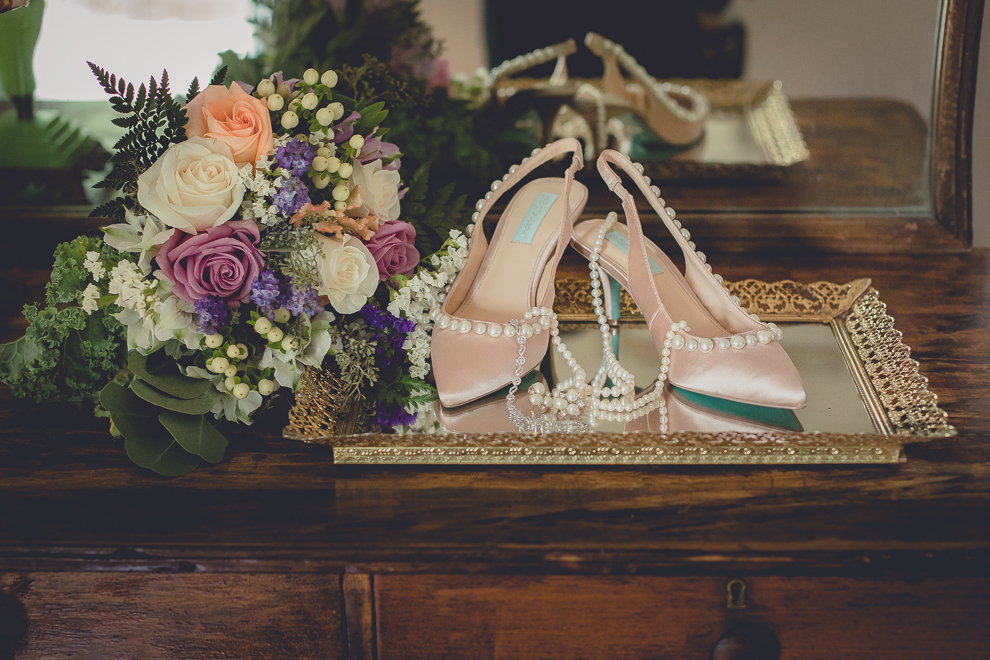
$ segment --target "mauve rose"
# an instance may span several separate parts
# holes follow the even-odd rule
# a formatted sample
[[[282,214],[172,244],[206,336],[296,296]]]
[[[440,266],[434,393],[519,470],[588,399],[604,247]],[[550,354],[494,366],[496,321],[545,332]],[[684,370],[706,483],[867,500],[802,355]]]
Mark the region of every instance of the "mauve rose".
[[[376,233],[366,244],[374,259],[378,268],[380,281],[384,281],[395,274],[409,275],[414,271],[420,260],[420,255],[414,244],[416,233],[412,225],[406,222],[394,220],[383,224]]]
[[[218,296],[226,300],[232,308],[250,299],[252,281],[259,275],[263,267],[264,255],[255,247],[261,238],[257,224],[252,219],[228,222],[195,235],[175,232],[171,238],[163,244],[156,259],[160,268],[173,284],[173,293],[182,300],[194,302],[207,296]]]

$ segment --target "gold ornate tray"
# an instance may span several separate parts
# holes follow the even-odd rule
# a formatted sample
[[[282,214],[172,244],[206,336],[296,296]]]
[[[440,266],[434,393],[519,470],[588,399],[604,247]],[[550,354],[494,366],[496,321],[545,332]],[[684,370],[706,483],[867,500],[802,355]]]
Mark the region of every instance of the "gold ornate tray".
[[[869,280],[863,279],[841,285],[827,282],[808,284],[746,280],[726,284],[749,311],[784,326],[785,336],[810,337],[810,346],[787,347],[801,370],[809,393],[809,411],[803,423],[819,429],[799,431],[780,428],[716,432],[683,431],[628,433],[610,431],[575,434],[524,435],[520,433],[348,434],[356,412],[343,401],[332,374],[318,371],[304,382],[284,437],[333,446],[335,462],[343,464],[565,464],[776,464],[896,463],[903,460],[903,443],[956,434],[923,377]],[[810,369],[798,362],[798,355],[815,360],[829,352],[835,353],[840,378],[851,393],[843,410],[832,410],[834,401],[819,402],[817,412],[810,410],[814,392],[835,388],[835,372],[825,383],[809,383]],[[556,308],[563,327],[578,329],[593,322],[587,281],[564,279],[559,281]],[[645,326],[632,300],[623,291],[621,324]],[[844,421],[859,415],[859,426]],[[811,421],[813,412],[826,421]]]

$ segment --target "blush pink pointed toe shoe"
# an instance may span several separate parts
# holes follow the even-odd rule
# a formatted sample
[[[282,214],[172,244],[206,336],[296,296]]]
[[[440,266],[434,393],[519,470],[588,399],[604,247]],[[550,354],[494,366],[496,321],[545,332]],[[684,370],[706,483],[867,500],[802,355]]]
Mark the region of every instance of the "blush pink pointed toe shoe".
[[[806,405],[806,394],[797,369],[779,342],[783,332],[773,323],[763,323],[740,307],[738,298],[732,297],[719,276],[713,274],[704,254],[690,240],[690,233],[676,220],[674,210],[665,207],[659,191],[641,172],[641,167],[616,151],[606,150],[598,158],[598,169],[606,184],[621,200],[627,224],[620,223],[614,212],[605,219],[584,221],[575,227],[571,244],[590,261],[596,301],[610,295],[609,277],[628,290],[646,319],[662,363],[658,381],[667,380],[684,389],[736,402],[776,408],[799,409]],[[683,252],[686,265],[683,275],[662,250],[644,236],[634,199],[609,164],[616,164],[639,188]],[[629,375],[611,354],[610,336],[602,343],[612,381],[625,383],[614,395],[629,396]],[[619,400],[604,410],[630,405]],[[604,308],[598,320],[607,331]]]
[[[466,263],[441,306],[432,335],[431,357],[439,397],[444,406],[455,408],[503,388],[512,381],[519,366],[523,374],[538,366],[547,350],[552,330],[555,274],[560,259],[570,241],[574,218],[579,216],[587,200],[587,189],[573,177],[583,165],[580,143],[572,137],[555,142],[539,150],[492,185],[492,192],[479,202]],[[498,221],[489,245],[483,228],[496,201],[539,166],[567,153],[574,154],[564,176],[534,179],[514,192]],[[520,356],[516,330],[526,337],[525,357]]]

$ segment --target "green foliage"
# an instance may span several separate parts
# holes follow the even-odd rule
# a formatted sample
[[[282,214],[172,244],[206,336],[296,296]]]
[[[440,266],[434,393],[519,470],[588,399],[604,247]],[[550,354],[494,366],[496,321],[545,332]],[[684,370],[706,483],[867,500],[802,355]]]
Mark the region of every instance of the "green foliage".
[[[361,65],[365,53],[391,65],[406,78],[417,61],[436,57],[440,45],[432,38],[429,29],[421,19],[418,0],[384,3],[373,6],[364,0],[346,0],[341,11],[336,11],[328,0],[254,0],[263,17],[253,21],[256,26],[255,36],[261,41],[263,53],[260,57],[266,71],[301,72],[311,67],[321,70],[340,69],[344,64]],[[392,63],[394,51],[403,56]],[[244,80],[256,81],[260,76]]]
[[[124,195],[94,209],[89,217],[108,217],[121,220],[127,208],[136,209],[136,182],[139,175],[154,163],[168,147],[186,139],[185,128],[187,117],[180,104],[171,96],[167,71],[163,71],[160,82],[151,77],[147,86],[142,83],[136,91],[132,84],[88,61],[89,66],[105,91],[110,95],[111,107],[122,116],[112,119],[113,124],[128,130],[114,146],[115,153],[111,160],[113,169],[96,187],[123,191]]]
[[[158,418],[162,410],[145,402],[129,390],[116,383],[109,383],[100,394],[100,402],[110,413],[113,426],[125,439],[125,449],[129,458],[135,463],[164,476],[180,476],[197,468],[200,463],[199,457],[185,450]]]
[[[29,326],[25,336],[10,344],[0,345],[0,381],[8,385],[15,396],[30,398],[37,402],[48,400],[59,401],[88,400],[95,402],[100,389],[118,374],[126,359],[126,330],[105,308],[88,315],[77,304],[90,274],[82,267],[87,251],[99,252],[105,264],[117,263],[121,254],[95,237],[81,237],[57,247],[51,278],[46,291],[46,307],[41,310],[37,304],[24,306],[24,314]]]
[[[414,174],[402,203],[402,219],[412,224],[416,230],[416,245],[424,259],[438,250],[448,238],[450,230],[461,226],[466,197],[462,195],[454,197],[456,183],[450,183],[437,190],[430,190],[429,183],[430,170],[432,163],[426,161]]]
[[[188,377],[181,373],[176,362],[158,353],[146,357],[131,351],[126,364],[134,376],[127,388],[115,382],[109,383],[100,394],[100,402],[110,415],[114,428],[124,438],[127,454],[136,464],[166,476],[178,476],[189,472],[199,466],[201,458],[213,464],[222,460],[228,441],[206,417],[221,398],[210,380]]]
[[[413,408],[437,400],[437,390],[425,382],[406,374],[401,374],[397,377],[387,380],[383,379],[379,381],[376,388],[375,397],[381,404],[383,408]]]

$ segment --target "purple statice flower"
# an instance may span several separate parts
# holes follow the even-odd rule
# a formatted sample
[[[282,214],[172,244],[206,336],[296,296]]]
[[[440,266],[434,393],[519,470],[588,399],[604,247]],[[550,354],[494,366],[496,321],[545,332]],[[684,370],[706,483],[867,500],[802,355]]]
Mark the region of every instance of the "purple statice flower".
[[[251,300],[258,308],[259,314],[273,318],[275,310],[280,307],[280,300],[283,296],[283,281],[271,270],[265,269],[252,283]]]
[[[285,181],[272,198],[275,205],[285,217],[290,217],[306,204],[310,202],[309,191],[304,182],[296,177],[291,177]]]
[[[407,426],[411,424],[415,421],[417,416],[406,411],[403,407],[399,406],[387,408],[380,401],[376,403],[376,412],[375,421],[380,427],[388,429],[397,426]]]
[[[381,368],[390,368],[394,363],[394,358],[402,356],[404,352],[403,345],[407,336],[415,327],[415,323],[410,320],[395,316],[385,310],[381,310],[368,302],[358,313],[369,327],[377,331],[372,336],[372,340],[376,342],[376,364]]]
[[[294,138],[285,145],[277,148],[275,158],[276,161],[280,167],[290,172],[296,177],[300,177],[307,173],[315,156],[316,152],[315,148],[306,142]]]
[[[308,286],[304,289],[298,289],[291,286],[291,277],[286,277],[286,284],[288,288],[287,294],[282,299],[282,305],[294,316],[298,316],[305,313],[312,317],[325,310],[319,301],[320,297],[316,289],[312,285]]]
[[[218,296],[211,295],[196,300],[194,304],[197,315],[197,330],[208,335],[215,334],[219,328],[228,325],[231,319],[230,309],[226,301]]]
[[[325,310],[319,301],[319,295],[314,287],[308,286],[304,289],[297,289],[291,285],[292,280],[291,276],[278,277],[272,270],[265,270],[252,282],[251,300],[257,305],[259,314],[273,320],[275,311],[284,306],[294,317],[305,313],[312,317]]]

